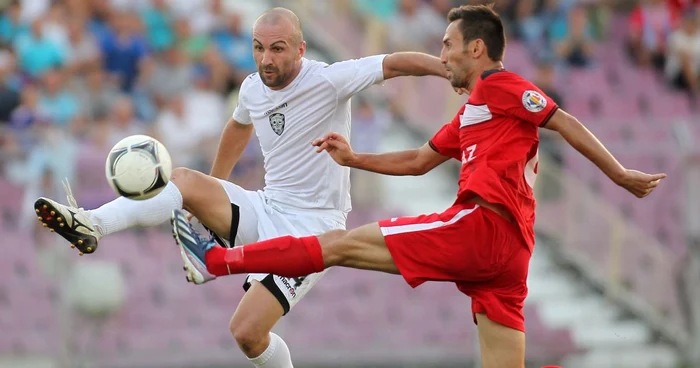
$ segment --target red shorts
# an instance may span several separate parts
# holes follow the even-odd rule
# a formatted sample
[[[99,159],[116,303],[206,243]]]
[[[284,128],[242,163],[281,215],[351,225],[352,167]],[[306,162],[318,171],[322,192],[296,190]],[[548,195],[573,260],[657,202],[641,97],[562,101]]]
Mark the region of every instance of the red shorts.
[[[531,254],[517,227],[492,211],[473,204],[453,205],[443,213],[382,220],[379,224],[389,250],[401,274],[412,287],[416,287],[426,281],[443,281],[454,282],[461,291],[472,298],[472,313],[485,313],[490,320],[521,331],[525,331],[523,308],[528,289],[526,282]]]

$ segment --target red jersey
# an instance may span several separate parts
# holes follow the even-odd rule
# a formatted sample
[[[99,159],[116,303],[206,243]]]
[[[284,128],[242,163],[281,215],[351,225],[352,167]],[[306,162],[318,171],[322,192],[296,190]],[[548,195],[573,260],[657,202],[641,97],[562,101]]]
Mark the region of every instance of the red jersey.
[[[539,137],[538,128],[545,125],[558,108],[557,104],[531,83],[518,75],[505,70],[490,70],[483,73],[476,83],[468,100],[451,122],[443,126],[429,142],[433,149],[442,155],[461,160],[462,164],[459,181],[459,190],[456,203],[462,203],[476,194],[489,202],[503,205],[511,212],[530,251],[534,248],[535,201],[533,188],[537,172]]]

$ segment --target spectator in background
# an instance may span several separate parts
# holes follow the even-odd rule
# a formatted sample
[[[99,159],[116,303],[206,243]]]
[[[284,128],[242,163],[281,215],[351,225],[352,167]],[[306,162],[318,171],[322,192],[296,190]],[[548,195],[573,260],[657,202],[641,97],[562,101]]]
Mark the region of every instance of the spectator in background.
[[[544,39],[546,23],[541,20],[537,11],[537,0],[521,0],[516,3],[515,7],[516,33],[516,37],[522,40],[528,47],[533,57],[540,57],[535,54],[541,51],[547,44]]]
[[[700,29],[698,26],[698,14],[694,11],[687,11],[683,17],[680,27],[671,34],[668,41],[668,50],[665,69],[665,74],[671,85],[676,88],[688,91],[692,96],[697,96],[700,89]]]
[[[194,128],[198,130],[198,134],[207,143],[202,145],[203,151],[207,151],[213,161],[215,151],[227,117],[225,101],[222,95],[216,92],[213,87],[212,75],[206,67],[200,66],[194,67],[193,78],[193,88],[191,88],[183,95],[185,103],[184,107],[186,119]]]
[[[21,7],[20,20],[23,22],[31,23],[47,13],[51,5],[51,0],[20,0]]]
[[[190,61],[199,61],[204,53],[210,46],[210,38],[204,34],[196,34],[192,32],[190,22],[188,18],[182,17],[175,20],[174,26],[176,37],[176,42],[177,46],[187,57]]]
[[[63,0],[66,6],[70,19],[80,19],[86,21],[90,17],[93,7],[92,0],[84,1],[86,0]]]
[[[558,58],[566,62],[568,66],[581,68],[589,66],[592,63],[594,55],[594,41],[592,37],[590,26],[588,22],[586,11],[583,6],[577,6],[569,13],[568,20],[559,19],[550,26],[550,38],[556,54]]]
[[[700,7],[700,0],[667,0],[668,5],[670,10],[673,22],[674,28],[677,28],[682,20],[682,19],[687,11],[692,11],[696,8]]]
[[[194,1],[189,2],[185,0],[185,3],[190,3],[195,8],[193,9],[182,8],[178,14],[178,16],[189,19],[191,30],[194,34],[204,34],[209,35],[216,29],[224,24],[229,15],[224,7],[223,0],[210,0],[198,3]]]
[[[150,58],[144,62],[140,77],[142,86],[147,93],[152,96],[157,106],[162,106],[167,101],[186,90],[190,85],[192,68],[188,61],[187,57],[179,48],[173,47],[162,53],[160,59],[154,58]]]
[[[369,55],[378,54],[384,52],[387,48],[385,44],[387,41],[387,27],[386,22],[398,13],[398,0],[353,0],[353,6],[360,16],[358,20],[362,23],[364,31],[364,54]]]
[[[556,85],[556,71],[554,63],[547,60],[541,60],[537,66],[536,75],[533,82],[562,109],[566,109],[565,102]],[[556,164],[562,164],[563,160],[560,143],[560,139],[556,133],[543,129],[540,133],[540,149],[551,155]]]
[[[144,124],[142,123],[136,118],[131,98],[127,95],[121,95],[113,101],[111,111],[106,123],[107,127],[106,140],[107,144],[111,147],[119,141],[127,136],[146,133]]]
[[[459,6],[464,4],[459,4],[459,2],[455,0],[430,0],[429,2],[434,11],[441,16],[447,17],[446,16],[452,8]]]
[[[13,76],[14,68],[14,56],[9,50],[0,49],[0,124],[8,121],[13,110],[18,107],[20,100],[18,89],[13,86],[11,80]]]
[[[94,37],[90,34],[86,32],[86,26],[84,21],[80,19],[73,19],[68,24],[68,40],[66,56],[66,66],[71,73],[81,73],[87,70],[92,70],[101,66],[101,55],[99,45]]]
[[[174,45],[175,41],[175,34],[172,26],[173,18],[168,8],[165,0],[153,0],[151,6],[146,9],[142,14],[142,19],[145,26],[146,36],[150,49],[156,52],[168,49]]]
[[[39,143],[38,138],[33,132],[39,130],[37,127],[46,126],[50,125],[50,119],[39,110],[39,99],[40,93],[37,87],[31,85],[27,85],[22,89],[20,105],[12,112],[9,121],[10,130],[16,138],[19,145],[25,153],[32,149],[31,148]]]
[[[36,78],[48,70],[54,68],[61,66],[65,60],[65,55],[60,46],[45,36],[41,20],[37,19],[31,23],[31,33],[20,35],[16,40],[15,47],[19,61],[20,69],[31,77]]]
[[[85,78],[76,86],[77,94],[80,100],[81,114],[92,121],[101,120],[105,119],[108,115],[112,106],[119,96],[120,92],[118,86],[108,80],[104,71],[100,68],[90,68],[85,73]]]
[[[86,19],[89,19],[88,24],[88,29],[91,34],[94,35],[104,52],[104,46],[112,35],[112,29],[110,29],[110,21],[115,13],[110,1],[100,1],[90,0],[92,1],[77,0],[86,8],[85,11]]]
[[[659,70],[663,69],[666,44],[666,40],[672,29],[672,16],[668,5],[665,0],[645,0],[633,10],[629,17],[628,47],[634,61],[641,66],[652,66]]]
[[[146,44],[142,36],[138,33],[139,19],[128,13],[113,13],[110,17],[110,22],[111,28],[107,29],[102,45],[102,53],[104,57],[104,64],[107,71],[113,74],[119,79],[121,88],[125,92],[131,91],[139,70],[139,65],[147,53],[147,49]]]
[[[440,15],[431,7],[417,0],[401,0],[399,4],[399,10],[397,14],[390,18],[388,25],[392,32],[388,32],[388,46],[391,51],[406,50],[410,50],[429,51],[433,53],[438,53],[447,23],[444,15]]]
[[[64,70],[55,69],[46,72],[42,77],[42,90],[38,107],[42,114],[49,117],[55,124],[62,128],[66,128],[79,113],[79,109],[78,102],[74,95],[65,88],[64,78],[66,77]]]
[[[375,109],[366,99],[359,96],[354,99],[354,109],[352,117],[352,129],[350,139],[354,147],[358,152],[375,153],[380,151],[380,144],[388,123],[391,119],[385,111]],[[360,170],[353,170],[351,177],[351,196],[353,201],[353,205],[360,208],[367,207],[373,207],[382,197],[381,192],[380,177],[376,174]]]
[[[554,63],[555,62],[545,59],[539,61],[537,68],[536,75],[533,82],[561,108],[565,110],[565,104],[562,95],[560,94],[556,85],[556,71]]]
[[[20,94],[24,85],[32,80],[18,69],[18,60],[16,50],[11,49],[6,49],[0,46],[0,57],[6,62],[3,66],[3,83],[11,89]]]
[[[43,34],[52,42],[57,45],[67,58],[67,52],[69,41],[67,27],[68,19],[67,9],[63,1],[56,1],[51,4],[47,13],[38,19],[41,19]]]
[[[194,119],[186,114],[184,98],[180,95],[171,97],[164,109],[160,112],[155,125],[155,131],[158,138],[169,150],[174,166],[182,166],[195,169],[208,170],[203,165],[201,151],[203,133],[198,127],[199,119]]]
[[[235,69],[230,67],[219,52],[217,47],[213,46],[207,48],[201,56],[201,58],[196,66],[200,66],[206,69],[211,76],[210,80],[212,88],[220,93],[228,92],[239,87],[241,80],[235,79],[242,74]],[[249,73],[241,77],[243,78],[251,73]]]
[[[487,3],[494,3],[494,10],[499,13],[502,18],[504,25],[504,30],[506,34],[507,39],[512,38],[518,38],[513,36],[513,32],[517,27],[516,20],[517,6],[515,1],[511,0],[494,0],[490,1],[486,0],[469,0],[465,2],[471,5],[475,5]]]
[[[107,2],[111,8],[117,11],[124,12],[139,12],[150,5],[155,0],[146,0],[148,1],[140,0],[89,0],[92,2]],[[67,0],[60,0],[65,1]],[[172,0],[165,0],[170,1]]]
[[[20,22],[20,12],[21,12],[19,0],[15,0],[8,6],[0,17],[0,41],[5,45],[9,45],[23,32],[27,31],[25,25]]]
[[[226,20],[225,26],[215,30],[213,34],[213,40],[220,54],[223,55],[223,59],[234,69],[234,74],[233,78],[236,85],[240,84],[245,77],[257,69],[255,63],[253,56],[253,52],[252,35],[248,32],[243,30],[242,25],[242,20],[240,14],[232,13]]]
[[[566,0],[524,0],[516,2],[512,5],[516,21],[513,26],[516,32],[516,37],[522,39],[527,47],[527,48],[532,59],[549,59],[555,56],[552,46],[552,27],[558,24],[563,24],[565,27],[568,20],[567,15],[570,9],[569,2]],[[501,6],[507,11],[506,5],[507,1],[501,1]]]
[[[375,18],[381,21],[387,21],[397,14],[399,7],[399,0],[354,0],[353,4],[358,11],[363,15]]]

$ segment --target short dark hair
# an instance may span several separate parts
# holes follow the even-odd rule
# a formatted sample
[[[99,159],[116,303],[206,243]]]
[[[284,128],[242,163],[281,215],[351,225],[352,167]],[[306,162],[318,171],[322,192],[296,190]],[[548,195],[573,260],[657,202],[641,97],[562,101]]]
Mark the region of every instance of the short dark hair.
[[[498,13],[494,11],[492,3],[488,5],[465,5],[452,9],[449,13],[447,17],[450,23],[455,21],[460,20],[459,29],[461,31],[465,44],[476,39],[482,39],[486,45],[489,58],[495,61],[502,61],[506,42],[503,24]]]

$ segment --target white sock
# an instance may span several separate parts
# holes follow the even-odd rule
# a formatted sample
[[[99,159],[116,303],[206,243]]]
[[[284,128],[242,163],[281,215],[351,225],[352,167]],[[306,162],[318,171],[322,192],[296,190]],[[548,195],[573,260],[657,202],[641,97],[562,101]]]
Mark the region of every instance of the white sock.
[[[169,220],[173,210],[182,208],[183,204],[182,194],[174,183],[169,182],[161,193],[150,199],[138,201],[120,197],[94,210],[87,211],[91,220],[96,227],[98,232],[103,236],[135,226],[141,226],[146,227],[159,225]]]
[[[264,367],[265,368],[293,368],[290,352],[287,345],[281,337],[276,334],[271,332],[270,335],[270,343],[266,350],[259,356],[255,358],[248,358],[254,366],[258,368]]]

